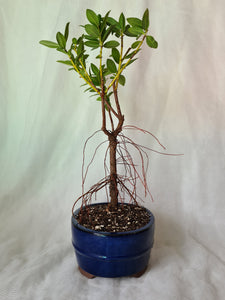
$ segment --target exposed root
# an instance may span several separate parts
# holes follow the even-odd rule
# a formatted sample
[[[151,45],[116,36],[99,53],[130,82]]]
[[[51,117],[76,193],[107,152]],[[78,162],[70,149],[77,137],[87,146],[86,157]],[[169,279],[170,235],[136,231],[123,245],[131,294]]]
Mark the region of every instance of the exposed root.
[[[153,202],[153,197],[150,191],[149,185],[147,181],[147,173],[149,165],[149,159],[147,151],[151,151],[160,154],[174,156],[181,155],[183,154],[170,154],[158,151],[153,149],[136,143],[121,132],[118,134],[117,145],[117,165],[122,167],[122,174],[118,174],[116,179],[117,185],[118,199],[120,203],[124,203],[125,199],[133,204],[138,204],[138,202],[144,200],[137,193],[137,184],[139,183],[143,186],[145,198],[148,194]],[[104,167],[105,177],[92,186],[87,192],[84,192],[84,187],[89,168],[93,162],[98,150],[107,140],[100,143],[95,149],[91,159],[85,168],[85,153],[87,144],[99,131],[97,131],[89,137],[84,144],[82,170],[82,194],[75,202],[72,209],[73,214],[75,206],[82,199],[81,212],[85,207],[88,214],[88,207],[93,201],[93,197],[96,201],[96,195],[101,189],[105,188],[106,192],[107,202],[109,203],[109,187],[111,179],[110,178],[110,171],[107,163],[109,152],[109,147],[105,150]],[[133,129],[152,136],[163,149],[166,149],[154,134],[134,126],[127,125],[122,128],[125,129]],[[134,159],[130,153],[128,146],[137,152],[139,158],[137,162]],[[81,213],[79,217],[83,217]]]

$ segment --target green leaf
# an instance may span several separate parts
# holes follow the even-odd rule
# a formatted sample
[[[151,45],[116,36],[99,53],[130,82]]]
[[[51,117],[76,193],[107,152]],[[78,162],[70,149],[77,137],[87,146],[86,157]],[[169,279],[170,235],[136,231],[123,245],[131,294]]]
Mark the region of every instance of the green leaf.
[[[136,58],[134,59],[133,59],[129,62],[127,66],[131,64],[138,59]]]
[[[107,76],[111,74],[113,74],[107,69],[105,69],[103,73],[105,75],[103,76]],[[114,77],[113,76],[113,78],[114,78]]]
[[[133,55],[138,53],[141,49],[137,49],[139,50],[135,50],[130,53],[131,54],[126,55],[125,59],[131,58]]]
[[[149,11],[150,10],[146,9],[143,15],[142,22],[142,27],[144,30],[148,30],[149,26]]]
[[[106,100],[109,104],[110,106],[111,104],[110,99],[108,95],[106,96]],[[106,105],[106,110],[108,110],[108,107]]]
[[[126,67],[133,63],[136,59],[137,61],[137,58],[130,60]],[[126,64],[122,64],[122,69],[125,65]]]
[[[100,35],[98,30],[96,26],[94,25],[88,24],[84,26],[86,31],[88,34],[89,35],[95,38],[98,38],[99,36]]]
[[[114,92],[110,92],[107,96],[109,98],[113,93]]]
[[[158,42],[151,36],[146,36],[146,41],[148,46],[152,48],[157,48],[158,46]]]
[[[91,40],[98,41],[98,39],[94,37],[88,35],[84,35],[84,38],[88,40]]]
[[[79,69],[80,73],[84,78],[85,76],[85,71],[83,69]]]
[[[100,29],[102,35],[104,29],[106,28],[106,24],[108,19],[108,16],[111,11],[108,11],[105,16],[103,20],[101,26],[100,24]]]
[[[95,66],[92,62],[91,64],[91,68],[94,74],[97,76],[99,73],[100,72],[96,65]]]
[[[136,36],[142,35],[144,32],[142,28],[138,27],[130,27],[128,30],[128,32]]]
[[[141,27],[142,29],[142,21],[140,19],[133,17],[129,18],[127,18],[128,23],[132,26],[137,27]]]
[[[66,40],[63,34],[59,32],[56,34],[56,37],[58,44],[61,48],[65,49],[66,44]]]
[[[113,59],[117,62],[115,63],[119,63],[120,58],[120,54],[118,50],[119,49],[113,48],[112,49],[112,55]]]
[[[91,79],[95,86],[100,86],[101,82],[100,84],[100,78],[95,76],[91,76]]]
[[[103,42],[107,39],[109,35],[112,31],[113,29],[113,25],[109,25],[111,26],[109,27],[108,28],[104,33],[103,37],[102,38],[102,42]]]
[[[126,25],[124,33],[126,36],[132,37],[136,37],[138,35],[130,33],[129,30],[131,28],[130,25]]]
[[[84,45],[83,41],[81,41],[77,49],[77,55],[80,56],[84,51]]]
[[[107,59],[107,66],[108,70],[112,73],[116,73],[117,71],[116,65],[115,64],[113,60],[109,59]]]
[[[125,84],[126,80],[124,76],[122,75],[120,75],[119,78],[119,82],[123,87]]]
[[[69,26],[70,22],[69,21],[66,25],[65,29],[64,36],[67,42],[68,39],[69,31]]]
[[[85,88],[84,92],[91,91],[93,89],[90,87],[86,89]]]
[[[86,12],[87,19],[88,19],[90,23],[98,27],[99,25],[99,19],[95,12],[93,10],[89,9],[87,9]]]
[[[124,32],[125,28],[125,18],[123,13],[122,12],[119,18],[119,23],[121,31]]]
[[[102,18],[101,14],[98,14],[99,25],[101,23],[102,19]]]
[[[63,48],[59,47],[56,49],[56,50],[65,54],[67,54],[67,53]]]
[[[90,41],[86,41],[84,44],[89,47],[96,48],[100,47],[99,46],[99,41],[95,40],[88,40]]]
[[[83,40],[84,35],[83,35],[79,37],[77,41],[77,44],[80,44],[81,40],[82,42]]]
[[[85,90],[83,91],[85,92],[90,91],[88,92],[95,93],[97,94],[91,96],[91,97],[94,96],[98,95],[94,89],[90,87]]]
[[[62,61],[64,60],[59,60],[56,62],[62,63],[68,65],[73,66],[70,60]]]
[[[113,48],[119,46],[119,42],[114,40],[106,42],[103,46],[106,48]]]
[[[54,42],[46,40],[42,40],[39,42],[42,46],[43,45],[50,48],[58,48],[58,44]]]
[[[98,96],[98,93],[97,93],[94,92],[96,91],[92,90],[91,92],[95,93],[95,94],[94,94],[89,97],[94,97]]]
[[[86,56],[82,54],[81,55],[80,59],[86,69]]]
[[[112,25],[120,26],[119,25],[119,24],[114,18],[110,17],[108,17],[107,20],[107,24]]]
[[[74,59],[74,57],[71,51],[72,51],[70,48],[67,52],[69,56],[73,57]]]
[[[109,25],[113,25],[113,29],[112,32],[116,33],[116,36],[119,37],[120,35],[120,25],[114,18],[110,17],[108,17],[107,20],[107,24]]]
[[[72,43],[76,45],[77,44],[77,40],[78,39],[74,38],[72,39]]]
[[[137,41],[135,42],[131,45],[132,50],[133,49],[134,49],[138,47],[141,42],[139,41]]]

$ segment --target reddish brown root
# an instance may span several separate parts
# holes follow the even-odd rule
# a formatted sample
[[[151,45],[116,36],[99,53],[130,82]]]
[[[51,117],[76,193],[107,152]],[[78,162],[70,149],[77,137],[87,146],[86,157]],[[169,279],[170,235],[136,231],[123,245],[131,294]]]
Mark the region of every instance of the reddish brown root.
[[[150,191],[147,179],[147,175],[149,164],[149,159],[147,151],[151,151],[159,154],[176,156],[182,154],[170,154],[158,151],[136,143],[130,138],[126,136],[121,132],[118,134],[117,145],[117,165],[121,168],[122,166],[122,174],[117,174],[115,187],[116,186],[118,197],[118,201],[122,204],[125,200],[137,205],[139,201],[143,201],[141,196],[137,194],[137,186],[140,182],[144,189],[144,196],[150,195],[149,196],[153,202],[153,197]],[[74,212],[75,205],[81,200],[82,201],[81,210],[91,204],[94,198],[95,200],[97,194],[101,189],[105,188],[106,190],[107,202],[109,202],[109,187],[111,182],[110,175],[110,169],[107,163],[109,154],[109,147],[105,150],[104,167],[105,177],[92,186],[87,192],[84,192],[84,187],[88,172],[88,171],[96,156],[97,152],[102,145],[108,141],[106,140],[100,143],[95,149],[91,159],[85,168],[85,153],[87,144],[100,130],[90,136],[85,142],[83,152],[82,175],[82,194],[75,202],[71,211]],[[128,126],[123,126],[123,129],[133,129],[152,136],[163,149],[166,149],[161,143],[155,135],[147,131],[134,126],[126,125]],[[139,160],[135,161],[130,152],[132,148],[138,154]]]

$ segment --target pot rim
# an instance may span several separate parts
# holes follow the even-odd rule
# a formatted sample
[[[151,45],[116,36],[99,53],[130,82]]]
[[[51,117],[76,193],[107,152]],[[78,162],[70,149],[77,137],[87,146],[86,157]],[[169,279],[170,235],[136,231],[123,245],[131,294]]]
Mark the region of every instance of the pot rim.
[[[137,234],[144,231],[148,230],[154,223],[155,219],[153,214],[150,210],[145,207],[141,206],[142,207],[145,209],[146,209],[150,216],[150,219],[148,223],[144,226],[138,229],[133,230],[129,231],[119,232],[112,232],[98,231],[91,229],[85,227],[79,224],[77,220],[76,221],[75,216],[77,216],[80,210],[80,208],[77,209],[73,214],[71,218],[72,222],[72,225],[82,231],[92,234],[100,236],[117,236],[128,235]],[[89,206],[93,206],[101,204],[109,204],[106,202],[100,202],[89,205]],[[132,205],[134,204],[126,203],[122,203],[128,205]]]

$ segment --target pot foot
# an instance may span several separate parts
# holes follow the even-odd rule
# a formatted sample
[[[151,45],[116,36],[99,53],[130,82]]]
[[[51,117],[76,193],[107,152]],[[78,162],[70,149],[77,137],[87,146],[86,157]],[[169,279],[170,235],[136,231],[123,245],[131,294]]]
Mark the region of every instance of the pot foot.
[[[91,279],[95,278],[95,275],[89,273],[82,269],[83,268],[78,267],[79,270],[82,275],[89,279]]]
[[[138,278],[142,276],[146,271],[147,269],[147,265],[144,269],[132,275],[132,277]]]

